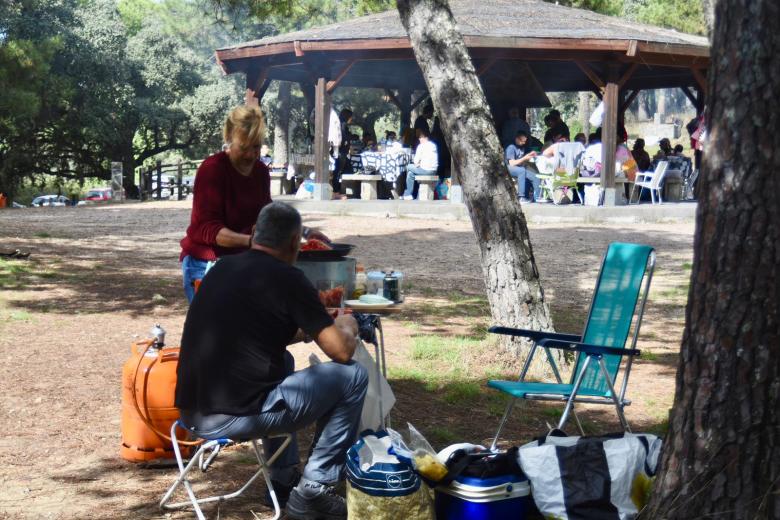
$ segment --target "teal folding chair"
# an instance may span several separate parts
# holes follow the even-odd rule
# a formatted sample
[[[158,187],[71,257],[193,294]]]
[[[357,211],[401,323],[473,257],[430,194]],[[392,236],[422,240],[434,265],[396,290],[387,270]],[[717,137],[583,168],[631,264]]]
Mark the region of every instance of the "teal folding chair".
[[[626,243],[611,243],[602,263],[583,336],[494,326],[488,330],[493,333],[529,338],[534,342],[517,381],[490,380],[488,386],[507,394],[511,397],[492,444],[493,450],[517,399],[566,402],[565,408],[558,424],[559,429],[564,426],[575,403],[605,404],[614,406],[624,431],[631,431],[622,410],[632,402],[625,397],[633,359],[641,354],[636,345],[656,260],[655,252],[651,246]],[[525,378],[534,355],[539,347],[544,349],[557,383],[526,382]],[[557,366],[550,352],[552,348],[578,353],[570,384],[563,383]],[[615,384],[624,355],[626,359],[620,393],[616,392]],[[634,319],[635,323],[631,347],[626,350],[625,345]],[[584,433],[575,411],[574,416],[580,431]],[[641,302],[637,313],[637,303],[641,298]]]

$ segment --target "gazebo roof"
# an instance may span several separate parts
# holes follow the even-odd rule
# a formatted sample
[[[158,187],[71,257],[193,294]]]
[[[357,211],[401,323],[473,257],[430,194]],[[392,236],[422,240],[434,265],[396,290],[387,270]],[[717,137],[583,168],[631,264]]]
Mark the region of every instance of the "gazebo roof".
[[[486,89],[512,87],[525,90],[526,107],[547,104],[543,92],[592,90],[600,88],[612,67],[617,67],[621,89],[635,90],[653,88],[702,87],[705,70],[709,65],[709,46],[706,38],[537,0],[452,0],[450,5],[475,65]],[[242,43],[216,51],[217,60],[226,73],[242,72],[268,80],[277,79],[312,85],[316,75],[332,79],[340,86],[426,89],[425,84],[412,52],[410,42],[395,9],[342,22]],[[516,77],[521,68],[529,82]],[[503,70],[516,73],[514,81]]]
[[[496,47],[518,47],[521,43],[540,44],[555,42],[555,48],[577,50],[610,48],[606,41],[627,43],[633,40],[654,51],[661,50],[664,46],[671,51],[687,50],[694,56],[709,57],[709,45],[706,38],[599,14],[588,10],[566,7],[539,0],[453,0],[450,5],[460,30],[470,47],[474,44],[490,45]],[[217,52],[226,57],[231,54],[242,54],[248,58],[248,53],[230,53],[239,49],[257,49],[261,54],[275,53],[296,42],[337,42],[376,41],[375,48],[400,48],[409,46],[407,35],[396,9],[337,23],[260,39],[221,49]]]

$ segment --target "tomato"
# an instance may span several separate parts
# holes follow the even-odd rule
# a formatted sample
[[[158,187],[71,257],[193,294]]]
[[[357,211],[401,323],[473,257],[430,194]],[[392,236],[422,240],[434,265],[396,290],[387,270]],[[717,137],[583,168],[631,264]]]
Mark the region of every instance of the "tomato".
[[[332,250],[332,247],[331,247],[322,241],[317,239],[310,239],[300,247],[300,251],[323,251]]]
[[[325,307],[336,308],[341,306],[344,293],[344,287],[336,287],[329,290],[324,290],[319,291],[319,296],[322,303]]]

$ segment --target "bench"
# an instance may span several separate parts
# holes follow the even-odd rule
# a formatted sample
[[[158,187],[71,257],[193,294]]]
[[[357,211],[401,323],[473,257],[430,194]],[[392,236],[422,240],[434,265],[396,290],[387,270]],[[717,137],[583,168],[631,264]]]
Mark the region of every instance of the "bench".
[[[284,194],[284,188],[283,190],[284,182],[286,177],[286,173],[281,171],[271,171],[270,174],[270,193],[272,197],[278,196]]]
[[[434,200],[435,189],[440,180],[438,175],[415,175],[415,181],[419,183],[418,200]]]
[[[377,189],[377,184],[384,178],[379,174],[344,174],[341,178],[342,183],[346,184],[346,195],[355,195],[356,193],[355,184],[360,183],[360,199],[365,200],[375,200],[378,198]]]

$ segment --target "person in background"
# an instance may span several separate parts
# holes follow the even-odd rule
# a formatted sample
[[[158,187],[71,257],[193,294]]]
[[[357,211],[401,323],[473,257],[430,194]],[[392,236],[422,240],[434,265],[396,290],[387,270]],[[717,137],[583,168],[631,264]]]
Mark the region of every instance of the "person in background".
[[[433,104],[429,101],[424,107],[421,115],[417,117],[414,123],[413,127],[416,132],[417,137],[419,140],[419,134],[418,130],[425,130],[429,137],[431,130],[428,121],[432,119],[434,113]]]
[[[673,155],[678,156],[684,156],[684,149],[683,145],[679,144],[674,147],[673,151]]]
[[[511,107],[508,112],[508,119],[502,124],[501,139],[501,143],[504,148],[512,144],[518,132],[522,131],[526,133],[526,135],[530,135],[530,128],[528,124],[524,119],[520,117],[520,111],[518,107]]]
[[[567,142],[570,138],[570,131],[568,127],[562,119],[559,110],[551,110],[545,118],[545,123],[548,127],[548,129],[544,136],[543,140],[545,144],[559,142],[562,137],[566,137]]]
[[[659,141],[659,151],[655,154],[653,158],[653,162],[657,162],[665,159],[673,154],[673,150],[671,146],[669,138],[664,138]]]
[[[253,226],[261,209],[272,201],[270,194],[270,174],[267,166],[259,160],[264,128],[262,113],[259,108],[242,105],[231,110],[224,123],[223,132],[226,149],[205,159],[198,169],[193,190],[194,196],[190,222],[184,238],[180,241],[184,291],[188,302],[192,302],[195,295],[195,281],[203,279],[208,268],[219,258],[245,251],[250,247]],[[315,230],[304,228],[304,236],[330,241],[326,236]]]
[[[575,135],[574,142],[578,142],[585,146],[587,145],[587,141],[586,137],[584,133],[581,132]]]
[[[270,151],[268,146],[264,144],[261,148],[260,157],[260,161],[268,167],[272,166],[273,159],[271,155],[270,156]]]
[[[392,147],[397,142],[397,136],[396,132],[387,130],[385,133],[385,137],[379,143],[387,147]]]
[[[526,167],[533,158],[537,156],[537,152],[533,151],[527,152],[525,148],[528,140],[528,134],[523,131],[519,131],[516,135],[513,143],[507,146],[505,150],[505,157],[510,175],[517,179],[518,187],[518,194],[521,202],[536,202],[539,198],[541,194],[541,181],[535,173]],[[528,196],[530,187],[530,197]]]
[[[407,167],[406,189],[402,197],[403,200],[414,200],[413,194],[415,179],[416,175],[436,175],[438,166],[438,153],[436,144],[430,140],[430,134],[425,128],[419,128],[416,130],[419,141],[419,143],[415,152],[412,164]]]
[[[403,148],[413,148],[415,144],[416,136],[415,130],[412,128],[405,128],[402,133],[402,144]]]
[[[300,247],[302,229],[300,213],[287,204],[276,202],[264,207],[257,218],[250,249],[220,261],[203,281],[197,297],[188,310],[183,329],[175,393],[175,404],[186,427],[201,439],[253,439],[287,433],[292,433],[292,441],[269,469],[279,503],[286,504],[287,518],[298,520],[321,518],[347,520],[346,501],[334,491],[334,486],[344,478],[346,451],[355,442],[368,382],[367,370],[352,359],[357,345],[358,326],[353,316],[344,315],[333,319],[320,301],[317,290],[301,271],[294,266]],[[295,372],[293,356],[287,351],[288,345],[304,341],[314,343],[332,360]],[[298,469],[300,461],[295,432],[313,423],[318,426],[302,476]],[[262,442],[267,457],[281,446],[283,438],[268,438]]]
[[[645,148],[645,140],[639,137],[634,143],[631,153],[638,166],[638,170],[642,172],[649,171],[652,163],[649,155]]]

